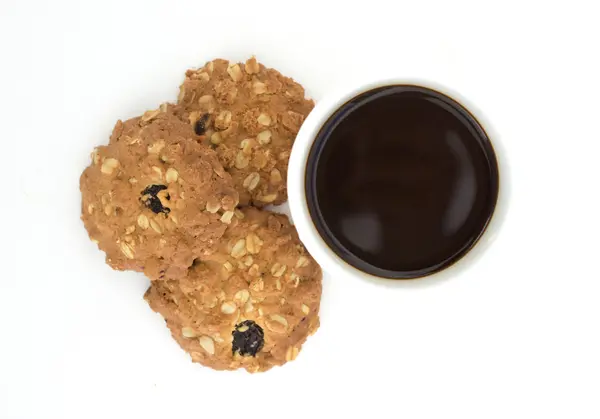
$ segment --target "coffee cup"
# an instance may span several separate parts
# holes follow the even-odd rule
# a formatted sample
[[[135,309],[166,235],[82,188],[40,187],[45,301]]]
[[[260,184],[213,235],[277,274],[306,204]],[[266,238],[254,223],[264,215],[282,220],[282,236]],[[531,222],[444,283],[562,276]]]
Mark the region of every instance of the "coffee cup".
[[[480,110],[466,98],[450,88],[428,80],[392,78],[373,80],[339,89],[321,100],[303,123],[292,150],[288,172],[288,191],[291,215],[300,237],[309,251],[325,271],[335,275],[389,283],[393,280],[422,278],[439,279],[455,275],[475,263],[492,244],[504,219],[507,197],[507,168],[498,136]]]

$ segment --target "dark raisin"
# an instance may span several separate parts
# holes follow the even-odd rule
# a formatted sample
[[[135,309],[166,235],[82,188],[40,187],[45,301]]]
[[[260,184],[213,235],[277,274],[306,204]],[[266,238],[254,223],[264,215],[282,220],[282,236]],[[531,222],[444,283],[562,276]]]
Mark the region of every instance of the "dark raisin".
[[[206,124],[207,123],[209,118],[209,114],[204,114],[196,123],[194,127],[195,133],[198,135],[204,135],[207,127]]]
[[[154,196],[149,196],[144,200],[145,199],[142,200],[146,207],[147,207],[153,212],[156,214],[164,213],[167,214],[170,212],[170,208],[166,207],[163,206],[159,198]]]
[[[166,185],[151,185],[142,190],[142,196],[141,200],[144,204],[147,207],[156,214],[163,213],[167,214],[171,211],[168,207],[164,207],[161,202],[157,195],[160,191],[167,189]]]
[[[150,195],[155,196],[161,191],[167,189],[167,186],[163,185],[151,185],[147,187],[146,187],[141,194],[144,195]]]
[[[236,352],[243,356],[254,356],[264,347],[264,332],[262,328],[252,320],[247,320],[236,325],[233,333],[232,351],[235,355]]]

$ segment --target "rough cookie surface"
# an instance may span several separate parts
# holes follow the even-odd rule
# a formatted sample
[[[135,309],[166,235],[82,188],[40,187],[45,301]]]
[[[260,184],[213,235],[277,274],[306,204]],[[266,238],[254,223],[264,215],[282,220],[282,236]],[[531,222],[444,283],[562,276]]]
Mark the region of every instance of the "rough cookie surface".
[[[109,145],[97,147],[92,154],[92,162],[79,179],[82,196],[82,219],[90,236],[107,255],[107,263],[115,269],[143,271],[152,279],[177,278],[186,274],[194,259],[209,251],[225,232],[228,220],[226,213],[235,209],[239,199],[229,174],[225,172],[214,151],[200,143],[192,128],[172,114],[172,107],[163,104],[160,109],[147,112],[141,117],[116,123]]]
[[[218,370],[244,368],[251,372],[264,371],[296,358],[307,336],[315,332],[319,325],[319,310],[321,291],[321,269],[305,249],[286,216],[252,208],[237,210],[217,252],[203,258],[191,268],[187,277],[178,281],[169,280],[153,282],[145,296],[152,309],[163,316],[174,338],[184,350],[190,354],[193,361]]]
[[[276,70],[267,68],[252,58],[244,63],[233,63],[220,59],[209,62],[201,69],[187,71],[185,80],[181,87],[178,102],[182,107],[181,117],[193,126],[197,134],[205,136],[207,142],[215,146],[221,162],[232,176],[242,205],[252,204],[258,207],[270,204],[281,204],[287,200],[286,184],[288,161],[294,140],[303,121],[314,106],[313,101],[306,99],[303,87],[290,78],[283,76]]]

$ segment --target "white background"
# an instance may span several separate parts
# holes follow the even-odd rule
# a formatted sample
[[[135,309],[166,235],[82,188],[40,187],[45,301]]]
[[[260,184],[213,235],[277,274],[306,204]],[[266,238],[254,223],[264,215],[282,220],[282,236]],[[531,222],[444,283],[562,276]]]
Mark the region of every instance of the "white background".
[[[2,270],[0,277],[0,418],[254,418],[367,417],[432,418],[600,418],[600,329],[599,218],[600,25],[592,1],[363,1],[356,4],[321,1],[79,1],[0,0],[0,100],[2,159]],[[509,160],[511,184],[510,209],[497,240],[469,271],[448,280],[411,282],[392,289],[342,277],[324,277],[321,330],[307,342],[297,361],[260,375],[218,372],[193,364],[170,338],[162,320],[141,300],[148,282],[139,274],[114,272],[104,264],[104,255],[90,242],[79,219],[80,201],[78,181],[93,146],[106,142],[116,119],[133,117],[165,100],[174,100],[185,70],[215,57],[244,60],[251,54],[302,83],[317,102],[339,83],[385,71],[389,74],[429,77],[456,90],[475,103],[493,124]]]

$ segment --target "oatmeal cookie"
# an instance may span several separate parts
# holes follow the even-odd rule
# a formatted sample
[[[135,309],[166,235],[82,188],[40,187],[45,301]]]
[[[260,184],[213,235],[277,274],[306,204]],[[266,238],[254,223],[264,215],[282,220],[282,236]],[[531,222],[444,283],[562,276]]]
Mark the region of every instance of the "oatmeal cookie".
[[[286,176],[290,151],[301,124],[314,106],[313,101],[305,98],[304,88],[292,79],[284,76],[274,69],[266,68],[253,57],[243,63],[233,63],[220,59],[209,62],[199,70],[187,70],[185,81],[181,86],[178,102],[182,109],[179,117],[191,123],[197,134],[206,136],[206,141],[215,147],[221,162],[232,176],[242,205],[253,205],[259,207],[270,204],[281,204],[287,200]]]
[[[93,152],[91,165],[81,174],[80,185],[82,196],[82,219],[91,239],[106,253],[107,262],[113,269],[143,271],[152,279],[176,278],[186,274],[194,259],[208,251],[225,232],[227,220],[222,218],[222,213],[235,210],[239,198],[230,176],[219,162],[215,152],[199,142],[191,127],[172,114],[172,107],[164,105],[159,109],[147,112],[140,117],[116,123],[109,145],[97,147]]]
[[[251,372],[264,371],[296,358],[307,336],[315,332],[319,325],[318,315],[321,295],[321,269],[305,249],[286,216],[253,208],[236,211],[217,252],[197,260],[185,279],[176,280],[154,281],[145,296],[152,309],[163,316],[174,338],[184,350],[190,354],[193,361],[218,370],[229,370],[244,368]]]

